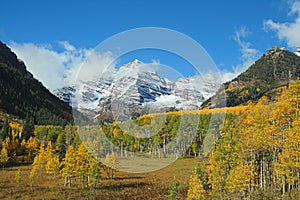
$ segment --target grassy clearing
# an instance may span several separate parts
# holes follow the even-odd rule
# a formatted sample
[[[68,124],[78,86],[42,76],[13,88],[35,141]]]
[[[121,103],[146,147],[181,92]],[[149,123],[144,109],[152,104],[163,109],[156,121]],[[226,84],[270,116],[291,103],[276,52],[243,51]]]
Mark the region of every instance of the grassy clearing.
[[[29,185],[29,174],[32,167],[30,166],[12,167],[0,172],[0,199],[105,199],[111,199],[115,200],[120,199],[143,199],[147,200],[152,199],[165,199],[169,189],[169,183],[176,179],[180,184],[179,199],[185,199],[187,191],[189,177],[192,172],[193,168],[197,166],[199,159],[189,158],[180,158],[171,165],[160,170],[148,173],[136,173],[136,174],[121,172],[117,172],[115,179],[111,180],[103,178],[102,183],[102,186],[93,191],[79,188],[81,186],[74,186],[70,189],[65,188],[61,178],[55,178],[44,175],[37,176],[34,181],[34,186],[32,190]],[[15,176],[18,169],[21,169],[21,177],[22,179],[18,187],[15,178]],[[103,177],[106,175],[103,172]]]

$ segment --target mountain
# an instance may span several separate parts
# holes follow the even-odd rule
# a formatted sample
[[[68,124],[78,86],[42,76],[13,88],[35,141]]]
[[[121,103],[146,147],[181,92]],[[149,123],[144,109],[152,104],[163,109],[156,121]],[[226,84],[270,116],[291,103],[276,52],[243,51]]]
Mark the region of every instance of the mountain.
[[[116,79],[112,83],[108,89],[109,94],[106,98],[102,99],[99,103],[99,113],[106,113],[110,111],[116,121],[123,121],[129,119],[134,118],[142,114],[145,114],[149,112],[149,107],[145,106],[152,102],[156,102],[156,98],[166,95],[170,95],[172,93],[173,85],[167,78],[163,78],[158,75],[154,70],[148,67],[143,63],[137,60],[122,66],[116,74]],[[162,109],[157,107],[151,112],[156,112]]]
[[[247,103],[249,100],[256,101],[261,97],[269,91],[272,96],[272,90],[281,86],[286,85],[290,82],[296,80],[300,78],[300,57],[296,54],[288,51],[283,48],[272,47],[272,48],[262,55],[260,59],[259,59],[244,72],[234,79],[224,84],[225,94],[223,90],[218,91],[216,95],[212,98],[219,96],[226,95],[226,106],[234,106]],[[203,103],[203,107],[221,107],[225,105],[221,102],[216,101],[213,105],[211,99],[210,99]]]
[[[136,59],[136,60],[120,67],[119,69],[111,68],[103,72],[102,76],[89,80],[81,81],[76,86],[63,88],[56,91],[57,96],[91,118],[96,117],[100,117],[106,119],[114,119],[118,121],[122,121],[135,118],[146,113],[162,112],[170,110],[181,109],[190,110],[195,109],[199,109],[203,101],[214,94],[215,91],[211,90],[211,86],[207,81],[207,87],[199,87],[199,78],[195,77],[180,78],[175,82],[170,81],[167,77],[162,77],[150,66]],[[73,98],[72,102],[69,101]]]
[[[72,122],[72,109],[69,105],[62,101],[54,95],[47,89],[27,71],[25,64],[20,60],[17,57],[6,45],[1,42],[0,43],[0,111],[9,114],[19,117],[23,119],[28,115],[33,117],[36,124],[44,124],[63,125]]]

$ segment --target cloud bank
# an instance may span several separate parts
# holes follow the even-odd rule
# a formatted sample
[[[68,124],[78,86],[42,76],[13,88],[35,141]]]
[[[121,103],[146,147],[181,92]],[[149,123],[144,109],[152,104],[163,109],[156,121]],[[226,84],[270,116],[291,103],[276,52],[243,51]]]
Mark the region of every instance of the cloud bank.
[[[39,45],[31,43],[24,43],[20,44],[12,41],[9,45],[11,49],[15,52],[20,59],[24,61],[29,71],[48,88],[52,92],[65,86],[74,86],[78,80],[90,80],[101,76],[101,73],[108,67],[116,67],[116,58],[109,52],[102,54],[97,53],[92,49],[82,48],[78,48],[66,41],[59,41],[58,44],[62,47],[62,51],[60,52],[56,50],[49,44]],[[240,64],[233,67],[233,72],[220,72],[220,74],[221,82],[225,82],[234,78],[250,66],[258,57],[259,51],[251,47],[249,42],[244,41],[249,33],[246,28],[242,28],[236,31],[233,39],[236,41],[240,48],[241,55]],[[153,61],[151,66],[159,63],[159,61]],[[208,75],[204,77],[209,77]]]
[[[287,43],[288,47],[293,48],[300,46],[300,2],[299,0],[291,3],[289,5],[290,13],[289,11],[288,16],[294,17],[293,18],[292,22],[285,22],[281,23],[279,22],[275,22],[271,19],[264,21],[264,26],[266,30],[270,30],[274,31],[279,39],[279,40],[283,41]]]
[[[22,59],[25,63],[29,71],[49,89],[52,91],[58,88],[74,83],[74,77],[76,77],[77,72],[84,60],[86,58],[90,51],[89,49],[76,49],[71,45],[67,42],[63,41],[65,42],[60,42],[64,49],[61,53],[54,50],[51,45],[36,45],[32,43],[26,43],[20,44],[13,42],[10,43],[10,48],[17,54],[18,58]]]
[[[114,58],[109,52],[101,55],[93,51],[93,49],[80,48],[76,48],[67,41],[61,41],[57,43],[63,48],[63,51],[59,52],[53,49],[51,45],[38,45],[31,43],[26,43],[20,44],[13,42],[10,43],[10,47],[17,55],[20,59],[24,61],[29,71],[49,89],[53,92],[56,89],[62,88],[63,86],[67,86],[74,85],[78,77],[82,79],[87,79],[91,77],[99,75],[102,69],[109,65],[113,64]],[[77,75],[80,71],[80,76]]]

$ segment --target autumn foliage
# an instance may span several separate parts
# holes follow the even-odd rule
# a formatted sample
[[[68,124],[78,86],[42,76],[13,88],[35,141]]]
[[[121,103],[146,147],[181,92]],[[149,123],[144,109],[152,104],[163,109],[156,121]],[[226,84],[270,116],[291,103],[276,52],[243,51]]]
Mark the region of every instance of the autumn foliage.
[[[210,186],[206,191],[205,198],[212,199],[266,199],[274,197],[288,197],[288,199],[299,199],[300,179],[300,119],[299,115],[300,110],[299,106],[300,100],[300,84],[298,82],[290,84],[288,88],[274,102],[264,97],[256,104],[250,104],[247,109],[238,115],[227,115],[225,123],[221,129],[220,137],[215,147],[210,154],[206,166],[204,169],[207,173],[208,182]],[[203,194],[203,186],[194,174],[190,180],[190,186],[188,199],[202,199],[198,197]],[[198,192],[192,192],[198,187]]]

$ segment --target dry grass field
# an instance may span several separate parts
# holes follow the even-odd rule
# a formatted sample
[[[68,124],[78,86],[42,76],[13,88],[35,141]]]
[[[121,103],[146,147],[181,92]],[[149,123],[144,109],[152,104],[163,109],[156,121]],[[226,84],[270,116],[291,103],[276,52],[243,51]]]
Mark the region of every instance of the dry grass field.
[[[137,199],[143,199],[147,200],[152,199],[167,199],[166,196],[170,187],[170,183],[175,179],[180,183],[180,187],[178,197],[181,199],[185,199],[188,186],[188,181],[194,167],[196,167],[200,159],[188,158],[180,158],[171,165],[167,167],[154,172],[137,174],[121,172],[117,172],[115,179],[106,179],[104,172],[101,184],[102,185],[93,191],[88,189],[83,189],[79,186],[74,186],[70,189],[63,186],[63,180],[59,177],[49,177],[46,175],[39,175],[34,180],[33,188],[31,189],[29,185],[29,174],[32,166],[24,166],[8,168],[0,171],[0,199],[100,199],[107,200],[128,199],[132,200]],[[19,168],[21,171],[21,181],[19,185],[16,183],[15,177]]]

